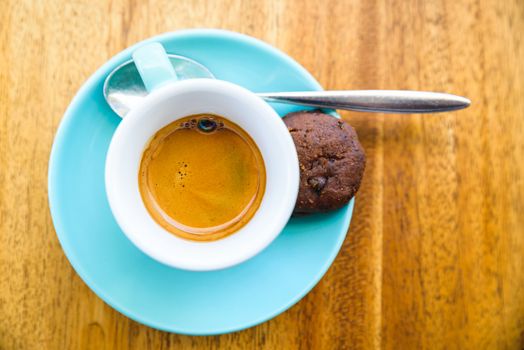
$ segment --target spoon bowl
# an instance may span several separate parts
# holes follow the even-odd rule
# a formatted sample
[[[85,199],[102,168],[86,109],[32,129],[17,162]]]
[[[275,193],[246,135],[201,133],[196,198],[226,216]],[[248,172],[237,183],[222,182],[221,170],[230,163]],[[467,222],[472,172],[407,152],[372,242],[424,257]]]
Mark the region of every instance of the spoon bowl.
[[[134,62],[132,58],[117,67],[108,75],[104,83],[103,92],[105,99],[114,112],[122,118],[133,108],[140,104],[145,97],[149,94]],[[214,75],[203,65],[186,57],[170,54],[167,55],[179,80],[183,80],[195,78],[208,78],[215,79]]]

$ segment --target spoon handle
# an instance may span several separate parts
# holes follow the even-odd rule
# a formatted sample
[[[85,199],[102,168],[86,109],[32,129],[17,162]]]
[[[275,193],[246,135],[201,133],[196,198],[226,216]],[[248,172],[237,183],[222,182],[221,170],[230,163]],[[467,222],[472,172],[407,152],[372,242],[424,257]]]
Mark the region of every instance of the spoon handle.
[[[257,93],[258,96],[268,101],[297,104],[325,108],[329,108],[368,112],[393,113],[429,113],[451,111],[465,108],[470,105],[470,100],[460,96],[444,93],[429,92],[402,90],[349,90],[347,91],[316,91],[294,92],[264,93]]]

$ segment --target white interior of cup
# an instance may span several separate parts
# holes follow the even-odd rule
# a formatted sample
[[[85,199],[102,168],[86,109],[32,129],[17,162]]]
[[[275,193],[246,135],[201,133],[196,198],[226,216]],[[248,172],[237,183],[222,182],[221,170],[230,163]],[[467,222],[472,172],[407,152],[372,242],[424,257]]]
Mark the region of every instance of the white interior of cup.
[[[167,265],[188,270],[211,270],[229,267],[244,261],[257,254],[273,241],[285,226],[292,212],[298,192],[299,176],[298,160],[292,138],[278,115],[268,104],[246,89],[225,81],[206,79],[196,79],[177,82],[161,88],[148,96],[141,105],[131,111],[124,119],[116,130],[109,148],[106,163],[106,190],[112,212],[123,231],[136,246],[153,258]],[[220,240],[209,242],[194,242],[180,238],[166,231],[150,216],[141,199],[138,184],[138,172],[143,151],[151,138],[159,129],[176,120],[190,115],[208,113],[219,115],[237,124],[251,136],[259,148],[264,160],[266,171],[266,187],[261,205],[251,220],[237,232]]]

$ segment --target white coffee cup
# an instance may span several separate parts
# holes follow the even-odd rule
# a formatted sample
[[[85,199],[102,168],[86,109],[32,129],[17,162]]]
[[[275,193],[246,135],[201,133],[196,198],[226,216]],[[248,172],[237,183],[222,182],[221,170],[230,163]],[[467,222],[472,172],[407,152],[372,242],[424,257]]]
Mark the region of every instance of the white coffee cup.
[[[228,82],[211,79],[192,79],[169,83],[153,91],[123,119],[115,132],[107,154],[105,176],[106,190],[112,212],[123,232],[140,250],[160,262],[176,268],[200,271],[222,269],[238,264],[254,256],[270,244],[280,234],[290,217],[297,197],[299,181],[299,167],[295,146],[287,129],[278,114],[264,101],[246,89]],[[141,198],[138,177],[142,154],[152,136],[161,128],[181,118],[201,113],[209,113],[221,116],[237,124],[251,136],[262,154],[266,171],[266,186],[262,201],[255,214],[247,224],[231,235],[215,241],[205,242],[190,241],[178,237],[162,228],[150,215]]]

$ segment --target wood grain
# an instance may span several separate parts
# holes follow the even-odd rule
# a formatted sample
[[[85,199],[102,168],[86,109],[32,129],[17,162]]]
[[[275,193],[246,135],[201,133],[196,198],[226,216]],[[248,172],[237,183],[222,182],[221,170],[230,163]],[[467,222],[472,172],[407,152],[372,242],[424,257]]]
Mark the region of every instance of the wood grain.
[[[308,1],[295,0],[245,1],[59,1],[0,0],[0,349],[421,349],[524,349],[524,2],[520,0],[479,0],[387,1],[361,0]],[[112,55],[140,40],[158,33],[192,27],[226,28],[258,37],[290,54],[312,72],[327,89],[378,88],[442,90],[467,96],[474,102],[468,110],[432,116],[376,115],[344,112],[343,117],[356,127],[367,154],[368,164],[349,233],[336,262],[314,290],[289,311],[260,326],[233,334],[210,337],[190,337],[160,332],[128,320],[98,299],[73,271],[61,249],[53,229],[46,200],[47,163],[55,131],[65,109],[82,82]]]

